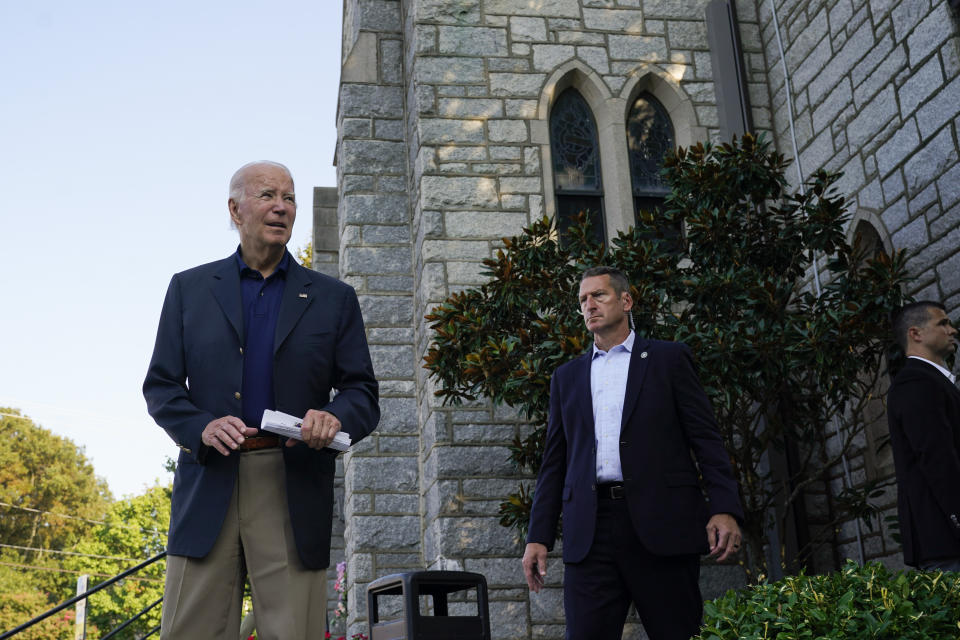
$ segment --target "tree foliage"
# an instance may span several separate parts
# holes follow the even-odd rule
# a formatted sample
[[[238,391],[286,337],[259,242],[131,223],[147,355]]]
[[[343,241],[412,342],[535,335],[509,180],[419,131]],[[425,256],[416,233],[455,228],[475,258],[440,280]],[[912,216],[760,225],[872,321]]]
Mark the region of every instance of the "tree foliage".
[[[592,243],[586,216],[561,240],[549,219],[537,221],[484,263],[490,280],[481,287],[453,294],[427,316],[434,333],[424,364],[439,384],[437,395],[450,404],[483,397],[518,408],[536,428],[528,438],[514,441],[510,457],[520,470],[535,473],[539,467],[548,406],[549,379],[556,367],[582,353],[590,343],[575,301],[581,272],[592,265],[609,264],[623,269],[631,280],[636,328],[642,336],[687,342],[697,356],[701,380],[710,397],[739,482],[745,511],[749,569],[762,571],[764,537],[771,526],[785,527],[784,515],[803,495],[802,488],[823,477],[823,471],[852,450],[854,438],[865,429],[865,404],[872,398],[889,339],[888,312],[903,302],[902,287],[906,280],[904,254],[859,256],[846,241],[847,205],[833,187],[840,176],[822,171],[815,173],[798,193],[788,193],[784,172],[788,163],[763,140],[749,136],[718,146],[699,144],[666,157],[663,172],[671,192],[661,213],[642,212],[636,227],[615,237],[610,248]],[[527,482],[501,505],[501,523],[525,532],[532,496]],[[838,518],[871,513],[866,491],[848,491],[838,503],[847,508]],[[786,472],[771,463],[770,454],[787,450],[793,442],[803,444]],[[680,245],[663,230],[681,226],[687,231]],[[819,292],[808,278],[815,266],[824,284]]]
[[[165,550],[169,525],[171,490],[169,486],[154,486],[141,495],[126,498],[112,504],[101,525],[92,528],[88,535],[76,546],[76,551],[85,555],[70,557],[65,563],[70,569],[91,575],[90,587],[110,576],[116,575]],[[87,612],[88,624],[107,632],[162,597],[165,562],[161,560],[131,576],[91,596],[88,601]],[[160,622],[161,607],[157,606],[127,628],[139,633],[146,633]]]

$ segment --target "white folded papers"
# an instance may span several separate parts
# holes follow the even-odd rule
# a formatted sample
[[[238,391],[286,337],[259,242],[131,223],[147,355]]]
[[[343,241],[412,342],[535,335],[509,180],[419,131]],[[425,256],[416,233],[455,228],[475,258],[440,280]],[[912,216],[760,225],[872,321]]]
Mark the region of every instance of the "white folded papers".
[[[301,431],[302,419],[285,413],[268,409],[264,411],[260,429],[290,438],[302,440]],[[347,451],[351,444],[351,439],[348,433],[341,431],[336,433],[333,442],[326,447],[338,451]]]

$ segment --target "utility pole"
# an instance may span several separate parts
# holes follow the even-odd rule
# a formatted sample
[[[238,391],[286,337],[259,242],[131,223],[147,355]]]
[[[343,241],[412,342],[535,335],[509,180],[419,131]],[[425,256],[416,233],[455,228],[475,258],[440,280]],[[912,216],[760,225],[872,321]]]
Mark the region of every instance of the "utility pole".
[[[76,608],[75,629],[74,640],[86,640],[86,611],[87,599],[85,598],[76,602]],[[78,596],[86,592],[88,583],[88,574],[83,574],[78,577],[77,584],[77,594]]]

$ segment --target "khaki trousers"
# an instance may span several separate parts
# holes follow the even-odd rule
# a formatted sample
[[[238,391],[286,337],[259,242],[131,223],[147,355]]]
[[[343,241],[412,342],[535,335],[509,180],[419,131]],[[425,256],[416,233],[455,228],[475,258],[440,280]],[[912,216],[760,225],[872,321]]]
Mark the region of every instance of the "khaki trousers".
[[[259,640],[311,640],[324,638],[326,627],[326,569],[312,570],[304,568],[297,553],[288,511],[282,453],[278,448],[231,454],[240,456],[238,477],[225,521],[213,549],[206,557],[200,559],[168,555],[161,627],[161,640],[239,640],[243,586],[249,574]]]

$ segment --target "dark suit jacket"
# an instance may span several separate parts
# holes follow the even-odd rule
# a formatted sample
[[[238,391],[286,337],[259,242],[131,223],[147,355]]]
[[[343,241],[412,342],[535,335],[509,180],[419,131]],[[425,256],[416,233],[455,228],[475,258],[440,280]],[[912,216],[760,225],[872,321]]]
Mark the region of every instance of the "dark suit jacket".
[[[239,271],[235,256],[173,275],[162,309],[154,352],[143,387],[150,414],[181,449],[174,481],[168,553],[201,558],[210,551],[221,528],[234,487],[239,454],[225,456],[201,443],[201,432],[210,421],[226,415],[241,416],[241,400],[243,315]],[[373,430],[379,419],[378,393],[357,298],[351,286],[304,268],[291,258],[279,313],[274,344],[274,390],[277,410],[301,417],[310,409],[325,409],[336,416],[355,444]],[[308,569],[328,567],[336,454],[330,450],[317,451],[300,444],[283,450],[290,517],[300,558]],[[331,389],[338,390],[331,401]]]
[[[698,554],[708,552],[706,525],[710,515],[727,512],[742,522],[743,515],[730,462],[717,428],[712,409],[696,375],[690,351],[684,344],[643,339],[637,336],[631,356],[622,417],[620,452],[627,505],[634,528],[645,547],[656,555]],[[572,563],[583,560],[592,545],[597,511],[595,440],[590,378],[592,351],[556,369],[551,382],[550,410],[543,461],[535,491],[527,542],[540,542],[552,550],[559,516],[563,517],[563,560]],[[703,480],[702,487],[690,452],[696,457]]]
[[[901,538],[905,562],[916,567],[923,561],[944,558],[960,558],[960,433],[960,391],[934,366],[910,357],[892,383],[888,397],[888,419],[898,485],[898,507]]]

